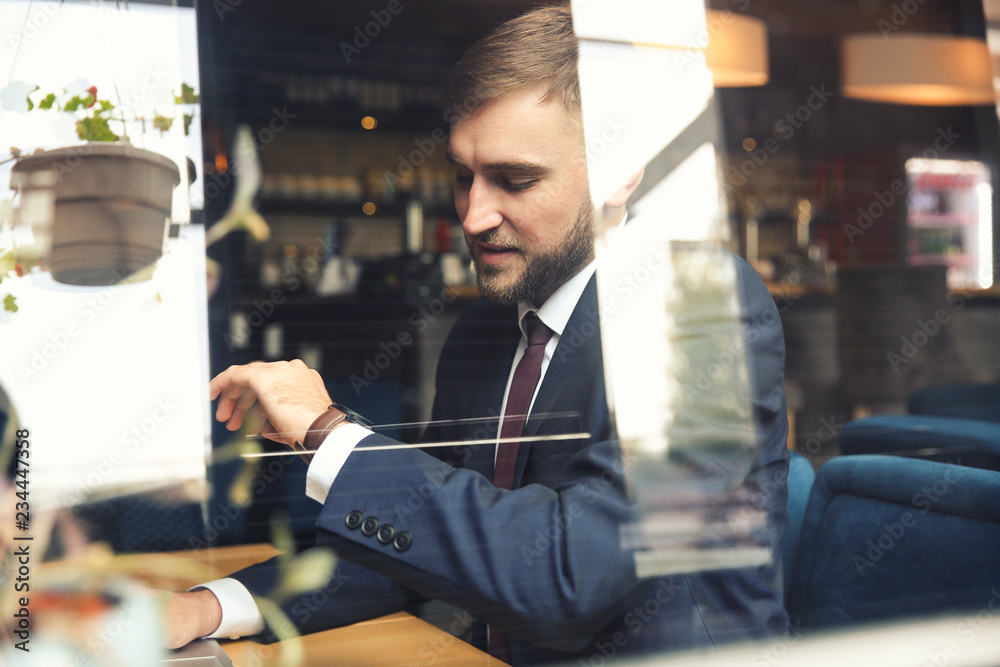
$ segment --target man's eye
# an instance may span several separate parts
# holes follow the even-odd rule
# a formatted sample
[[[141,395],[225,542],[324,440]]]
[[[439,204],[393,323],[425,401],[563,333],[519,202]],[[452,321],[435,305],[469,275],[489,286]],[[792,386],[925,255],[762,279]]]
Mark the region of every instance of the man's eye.
[[[504,188],[513,192],[519,192],[527,190],[537,183],[537,180],[533,180],[521,182],[513,182],[505,180],[503,184]]]
[[[470,185],[473,181],[473,176],[470,174],[466,175],[456,172],[455,181],[456,184],[466,185]]]

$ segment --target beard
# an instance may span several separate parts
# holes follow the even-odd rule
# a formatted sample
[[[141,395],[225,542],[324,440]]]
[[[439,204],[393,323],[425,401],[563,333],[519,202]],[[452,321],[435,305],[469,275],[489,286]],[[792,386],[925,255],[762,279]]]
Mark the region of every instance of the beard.
[[[511,305],[525,300],[539,306],[561,285],[578,273],[588,262],[593,255],[594,245],[594,211],[589,199],[579,205],[575,220],[566,237],[550,244],[530,257],[516,238],[507,236],[496,227],[471,239],[467,239],[476,269],[477,285],[483,297],[502,305]],[[517,269],[506,266],[497,267],[480,262],[475,250],[475,241],[515,248],[527,263],[512,280],[509,275]]]

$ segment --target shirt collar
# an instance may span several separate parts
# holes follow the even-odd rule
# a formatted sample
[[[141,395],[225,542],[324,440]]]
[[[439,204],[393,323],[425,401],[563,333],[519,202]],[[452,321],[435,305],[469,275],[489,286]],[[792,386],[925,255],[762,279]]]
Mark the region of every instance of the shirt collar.
[[[530,302],[519,302],[518,308],[519,325],[523,335],[527,336],[524,326],[524,318],[528,313],[536,312],[540,320],[557,335],[561,336],[572,314],[590,279],[596,271],[597,261],[593,260],[574,276],[558,287],[539,309]]]

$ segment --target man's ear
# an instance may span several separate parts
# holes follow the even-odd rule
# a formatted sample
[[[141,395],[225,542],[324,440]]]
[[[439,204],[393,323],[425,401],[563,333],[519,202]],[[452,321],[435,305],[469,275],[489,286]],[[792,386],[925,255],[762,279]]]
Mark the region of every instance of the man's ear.
[[[644,175],[644,166],[633,174],[624,185],[610,196],[605,203],[608,208],[615,209],[624,206],[641,182]]]

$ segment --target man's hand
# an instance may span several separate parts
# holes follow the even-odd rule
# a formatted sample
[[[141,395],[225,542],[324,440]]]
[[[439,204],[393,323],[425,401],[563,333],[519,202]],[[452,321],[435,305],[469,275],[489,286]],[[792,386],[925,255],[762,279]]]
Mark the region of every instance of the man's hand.
[[[310,369],[300,359],[289,362],[256,362],[241,366],[231,366],[212,380],[209,387],[211,399],[219,398],[215,419],[226,422],[226,428],[232,431],[239,429],[252,407],[263,412],[264,425],[261,429],[261,435],[290,447],[296,441],[302,442],[309,427],[328,407],[332,402],[319,373]]]
[[[222,620],[222,609],[215,595],[209,589],[202,589],[193,592],[169,593],[164,609],[164,647],[173,649],[182,647],[194,640],[212,633],[218,628]]]

